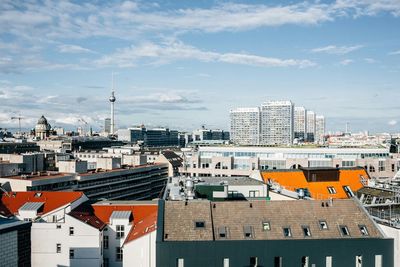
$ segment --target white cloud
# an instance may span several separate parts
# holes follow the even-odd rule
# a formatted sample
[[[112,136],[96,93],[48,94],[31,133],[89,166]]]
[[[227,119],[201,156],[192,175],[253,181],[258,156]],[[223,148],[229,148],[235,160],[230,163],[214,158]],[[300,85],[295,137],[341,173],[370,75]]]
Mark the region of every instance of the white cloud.
[[[93,51],[91,50],[77,45],[63,44],[58,46],[59,52],[64,53],[93,53]]]
[[[371,58],[364,58],[364,61],[368,63],[372,64],[377,62],[375,59]]]
[[[397,125],[398,121],[397,123],[397,120],[391,120],[387,123],[391,126],[393,126]]]
[[[345,59],[341,61],[340,64],[346,66],[354,62],[354,60],[350,59]]]
[[[117,50],[114,54],[107,55],[96,61],[97,66],[109,66],[130,67],[136,66],[139,61],[146,60],[150,60],[149,64],[165,64],[173,61],[184,60],[196,60],[204,62],[220,62],[234,64],[269,67],[299,67],[301,68],[315,66],[314,62],[307,60],[287,59],[283,59],[259,56],[250,54],[240,53],[221,53],[210,51],[204,51],[192,46],[176,41],[175,42],[159,45],[152,43],[146,43],[137,47],[133,46]]]
[[[396,51],[390,52],[389,55],[400,55],[400,50],[398,50]]]
[[[311,52],[316,53],[325,53],[330,54],[343,55],[360,49],[364,46],[360,45],[348,46],[344,46],[328,45],[330,46],[321,47],[312,49]]]

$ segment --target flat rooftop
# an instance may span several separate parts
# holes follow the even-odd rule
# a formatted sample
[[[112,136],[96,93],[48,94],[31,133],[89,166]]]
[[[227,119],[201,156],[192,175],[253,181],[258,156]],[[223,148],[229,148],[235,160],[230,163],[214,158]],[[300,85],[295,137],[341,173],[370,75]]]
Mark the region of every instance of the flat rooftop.
[[[240,177],[200,177],[201,181],[205,181],[196,183],[196,185],[208,184],[213,185],[219,185],[226,182],[229,185],[235,186],[236,185],[240,186],[241,185],[262,185],[265,183],[263,182],[249,177],[244,176]]]

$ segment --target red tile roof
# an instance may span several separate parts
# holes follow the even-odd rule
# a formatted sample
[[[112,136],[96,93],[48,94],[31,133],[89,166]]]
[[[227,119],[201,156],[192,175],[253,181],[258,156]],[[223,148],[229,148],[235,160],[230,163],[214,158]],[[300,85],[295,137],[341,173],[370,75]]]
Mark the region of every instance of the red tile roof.
[[[84,204],[73,210],[69,215],[90,225],[100,230],[110,223],[110,217],[113,211],[131,211],[133,215],[133,226],[125,241],[125,244],[155,230],[156,230],[157,213],[158,209],[157,204],[111,204],[104,203],[102,204]]]
[[[46,214],[61,207],[73,202],[79,199],[85,195],[81,192],[57,192],[59,191],[52,192],[44,191],[46,192],[32,191],[30,192],[10,192],[6,195],[5,193],[1,194],[0,203],[0,212],[3,216],[9,217],[13,215],[18,213],[19,208],[28,202],[44,202],[43,209],[41,214]],[[2,210],[5,214],[1,213],[1,212]]]

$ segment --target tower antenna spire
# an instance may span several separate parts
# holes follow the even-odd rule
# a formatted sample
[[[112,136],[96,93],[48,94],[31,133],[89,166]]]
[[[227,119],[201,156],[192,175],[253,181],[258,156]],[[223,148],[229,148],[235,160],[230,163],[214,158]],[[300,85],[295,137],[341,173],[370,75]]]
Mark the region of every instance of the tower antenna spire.
[[[115,119],[114,108],[114,104],[116,100],[115,96],[114,79],[114,72],[112,72],[112,82],[111,95],[109,99],[111,106],[111,121],[110,130],[110,134],[114,134],[115,132]]]

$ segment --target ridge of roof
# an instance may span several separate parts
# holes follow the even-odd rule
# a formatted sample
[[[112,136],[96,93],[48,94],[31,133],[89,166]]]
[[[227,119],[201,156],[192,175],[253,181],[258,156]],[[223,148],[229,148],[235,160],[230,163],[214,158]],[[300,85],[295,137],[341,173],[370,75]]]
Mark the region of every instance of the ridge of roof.
[[[30,191],[28,192],[9,192],[6,194],[4,193],[0,195],[0,213],[4,213],[5,216],[9,217],[15,214],[17,214],[19,209],[25,204],[29,202],[43,202],[43,209],[41,214],[46,214],[50,212],[68,204],[76,201],[84,196],[83,192],[77,192],[45,191]]]

